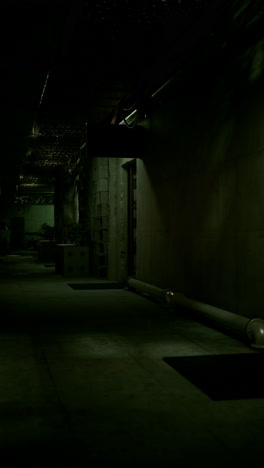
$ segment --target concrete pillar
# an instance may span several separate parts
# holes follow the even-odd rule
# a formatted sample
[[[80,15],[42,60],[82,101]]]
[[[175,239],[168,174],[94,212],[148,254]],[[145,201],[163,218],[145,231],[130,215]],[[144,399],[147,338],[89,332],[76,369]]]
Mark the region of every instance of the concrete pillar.
[[[54,207],[54,211],[56,234],[56,243],[63,243],[68,241],[65,236],[64,227],[65,221],[69,220],[73,222],[79,222],[79,213],[78,192],[76,180],[71,177],[63,168],[58,168],[56,175],[55,188]]]

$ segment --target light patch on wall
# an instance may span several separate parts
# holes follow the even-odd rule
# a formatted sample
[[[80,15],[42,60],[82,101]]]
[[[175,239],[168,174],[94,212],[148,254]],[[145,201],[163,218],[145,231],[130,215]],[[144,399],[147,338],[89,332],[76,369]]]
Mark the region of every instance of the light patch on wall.
[[[218,169],[223,165],[226,159],[230,157],[229,150],[232,140],[234,129],[234,120],[230,119],[224,123],[218,130],[217,134],[213,142],[211,153],[210,158],[211,156],[211,169],[217,168]]]
[[[258,79],[262,74],[264,70],[264,39],[262,39],[256,46],[254,49],[253,54],[254,54],[251,65],[249,80],[252,82]]]

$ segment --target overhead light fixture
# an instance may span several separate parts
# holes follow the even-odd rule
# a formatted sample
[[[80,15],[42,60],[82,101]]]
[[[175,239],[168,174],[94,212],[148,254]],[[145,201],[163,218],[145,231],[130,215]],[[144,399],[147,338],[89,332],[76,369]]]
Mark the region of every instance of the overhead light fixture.
[[[164,84],[151,95],[151,99],[153,99],[157,97],[160,93],[171,85],[175,82],[175,77],[168,79]],[[120,125],[124,125],[129,124],[129,122],[133,116],[136,117],[138,113],[138,109],[135,109],[118,124]],[[145,119],[147,117],[146,112],[144,115]]]
[[[137,115],[138,111],[136,108],[133,112],[132,112],[126,117],[121,121],[119,125],[130,125],[129,122],[129,121],[132,117]]]

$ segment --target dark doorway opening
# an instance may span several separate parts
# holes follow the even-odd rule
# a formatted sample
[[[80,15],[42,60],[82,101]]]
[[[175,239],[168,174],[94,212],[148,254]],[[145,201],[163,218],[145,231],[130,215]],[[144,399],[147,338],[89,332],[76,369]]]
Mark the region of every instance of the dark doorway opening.
[[[12,218],[11,219],[11,236],[10,240],[11,244],[11,249],[15,250],[24,249],[25,245],[24,236],[25,238],[24,225],[24,217],[14,217]]]

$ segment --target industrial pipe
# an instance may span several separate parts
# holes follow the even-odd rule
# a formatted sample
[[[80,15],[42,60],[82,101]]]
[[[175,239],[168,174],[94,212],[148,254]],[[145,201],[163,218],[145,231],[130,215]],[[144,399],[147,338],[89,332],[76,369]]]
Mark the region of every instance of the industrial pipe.
[[[128,285],[129,289],[136,290],[143,292],[158,299],[165,301],[168,305],[175,306],[181,306],[193,311],[203,318],[243,337],[248,343],[249,341],[251,347],[259,350],[264,349],[264,320],[257,318],[251,319],[210,305],[187,297],[182,294],[166,289],[162,289],[157,287],[133,278],[128,278]]]
[[[131,277],[131,278],[128,279],[128,288],[130,289],[137,290],[156,298],[165,301],[165,295],[167,291],[155,286],[141,281]]]

